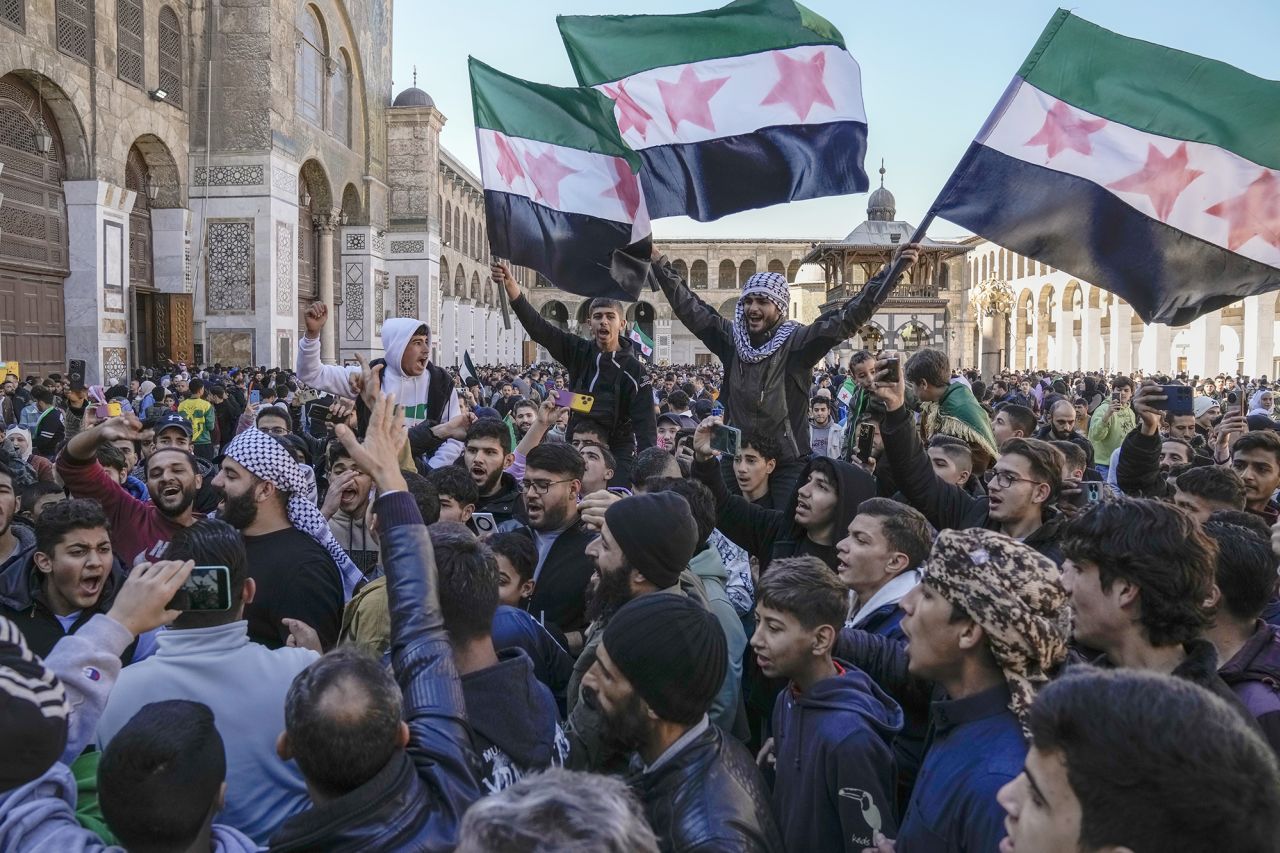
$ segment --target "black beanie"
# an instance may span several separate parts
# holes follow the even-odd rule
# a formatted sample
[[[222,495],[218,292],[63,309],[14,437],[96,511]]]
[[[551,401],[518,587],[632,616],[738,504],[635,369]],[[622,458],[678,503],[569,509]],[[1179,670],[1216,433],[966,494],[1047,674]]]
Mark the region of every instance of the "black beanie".
[[[688,502],[681,496],[671,491],[626,497],[614,503],[606,510],[605,521],[631,567],[661,590],[676,585],[680,574],[687,566],[697,547],[697,529]]]
[[[38,778],[57,762],[66,746],[69,710],[62,685],[40,658],[29,650],[20,631],[12,621],[0,617],[0,757],[0,793],[11,790]]]
[[[707,712],[724,681],[727,669],[727,646],[723,631],[715,616],[694,601],[679,595],[656,592],[639,596],[621,607],[608,621],[601,642],[613,663],[626,677],[636,692],[661,719],[680,724],[693,725]]]

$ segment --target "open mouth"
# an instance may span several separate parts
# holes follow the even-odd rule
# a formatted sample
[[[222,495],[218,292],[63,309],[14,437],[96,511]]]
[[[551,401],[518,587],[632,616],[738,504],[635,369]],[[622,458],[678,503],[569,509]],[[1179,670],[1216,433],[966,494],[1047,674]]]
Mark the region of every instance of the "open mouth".
[[[78,587],[80,592],[87,598],[96,597],[102,589],[103,581],[103,574],[89,576],[82,576]]]
[[[162,489],[161,492],[162,497],[167,498],[172,498],[180,496],[182,492],[181,486],[167,486]]]
[[[806,502],[800,499],[797,503],[797,512],[802,512],[808,514],[810,510],[810,505]]]

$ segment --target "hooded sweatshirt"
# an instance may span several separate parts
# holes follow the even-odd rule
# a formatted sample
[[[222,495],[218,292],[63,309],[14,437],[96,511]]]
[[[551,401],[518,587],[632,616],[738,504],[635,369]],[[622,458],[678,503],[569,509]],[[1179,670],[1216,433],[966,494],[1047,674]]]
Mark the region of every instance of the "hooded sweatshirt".
[[[1280,755],[1280,629],[1259,620],[1251,637],[1232,658],[1220,667],[1218,674],[1231,689],[1257,721],[1273,750]]]
[[[896,837],[895,776],[892,740],[904,723],[901,709],[875,682],[853,665],[836,661],[837,675],[819,682],[801,694],[793,684],[779,694],[771,722],[776,756],[773,808],[787,851],[846,851],[856,853],[873,846],[874,832]]]
[[[483,766],[480,780],[486,793],[493,793],[513,785],[527,774],[563,765],[569,749],[568,741],[560,727],[557,706],[549,689],[535,678],[533,664],[521,649],[509,648],[498,652],[498,664],[461,676],[461,683],[476,752]]]
[[[764,573],[772,559],[812,554],[834,569],[838,564],[835,544],[843,535],[861,503],[877,494],[876,478],[860,468],[838,460],[823,457],[809,461],[796,482],[796,487],[783,510],[767,509],[751,503],[740,495],[730,495],[721,474],[720,464],[716,460],[695,461],[692,467],[693,474],[710,488],[716,500],[718,529],[760,561],[760,573]],[[836,479],[837,497],[833,543],[827,545],[816,543],[808,537],[806,529],[794,520],[800,492],[814,469],[824,469]]]
[[[447,373],[429,362],[421,375],[413,377],[405,375],[401,368],[404,352],[414,333],[426,323],[413,318],[394,318],[384,321],[381,335],[384,344],[386,365],[382,373],[382,387],[384,392],[395,395],[399,404],[404,407],[406,428],[426,420],[442,422],[461,414],[456,391]],[[358,366],[325,365],[320,362],[321,341],[304,336],[299,339],[297,375],[300,381],[315,389],[346,398],[352,397],[348,377],[361,373]],[[430,460],[431,467],[436,468],[451,464],[462,452],[464,444],[451,438],[437,450]]]

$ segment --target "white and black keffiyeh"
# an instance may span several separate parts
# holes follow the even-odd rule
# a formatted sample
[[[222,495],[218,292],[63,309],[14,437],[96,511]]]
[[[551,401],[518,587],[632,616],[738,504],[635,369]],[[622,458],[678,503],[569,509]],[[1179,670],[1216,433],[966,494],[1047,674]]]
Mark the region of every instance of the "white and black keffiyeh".
[[[735,310],[733,326],[735,349],[740,360],[749,363],[757,363],[774,354],[802,324],[792,320],[786,320],[778,326],[768,340],[761,347],[755,347],[751,342],[743,316],[743,298],[749,295],[763,295],[777,307],[784,318],[789,313],[789,284],[782,274],[771,272],[753,274],[745,284]]]
[[[364,576],[333,536],[326,520],[315,503],[314,475],[295,461],[283,445],[271,435],[256,429],[249,429],[236,436],[227,449],[226,454],[260,479],[270,482],[278,489],[289,494],[288,517],[295,528],[312,536],[328,551],[339,568],[346,600],[350,600],[355,588]]]

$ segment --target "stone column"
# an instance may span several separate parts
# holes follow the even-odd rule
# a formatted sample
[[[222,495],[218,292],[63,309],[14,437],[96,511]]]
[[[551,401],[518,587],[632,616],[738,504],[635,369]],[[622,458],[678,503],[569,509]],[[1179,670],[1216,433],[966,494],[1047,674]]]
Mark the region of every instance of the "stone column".
[[[334,297],[334,283],[332,274],[334,245],[333,241],[335,228],[334,218],[328,215],[314,217],[314,222],[319,238],[315,261],[318,266],[319,298],[329,309],[329,321],[321,332],[321,361],[330,365],[336,362],[336,351],[335,340],[338,333],[339,320]]]
[[[1148,374],[1154,372],[1170,373],[1171,359],[1172,330],[1168,325],[1157,323],[1144,325],[1143,336],[1140,348],[1140,364]]]
[[[1074,324],[1076,313],[1074,309],[1068,307],[1065,299],[1060,301],[1057,325],[1056,346],[1057,352],[1050,355],[1053,360],[1048,366],[1054,370],[1065,371],[1074,369]]]
[[[1081,327],[1082,336],[1081,345],[1079,370],[1086,371],[1103,368],[1102,359],[1103,349],[1101,335],[1101,309],[1090,305],[1086,300]]]
[[[1196,319],[1191,325],[1190,330],[1191,347],[1188,358],[1188,374],[1202,377],[1214,375],[1218,372],[1221,353],[1221,313],[1215,312]]]
[[[1006,336],[1005,324],[1010,320],[1006,314],[985,315],[981,315],[981,340],[977,367],[983,377],[988,377],[1002,369],[1001,354]]]
[[[1111,344],[1110,349],[1111,363],[1109,367],[1111,372],[1128,372],[1133,369],[1133,355],[1131,327],[1133,315],[1133,308],[1116,297],[1113,301],[1111,309]]]
[[[1250,376],[1267,375],[1269,379],[1274,380],[1273,365],[1276,352],[1275,346],[1276,294],[1272,292],[1248,297],[1244,300],[1244,331],[1242,339],[1243,368],[1245,373]],[[1217,373],[1217,368],[1212,372]]]

